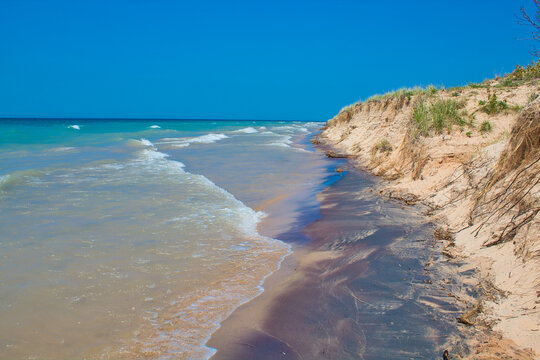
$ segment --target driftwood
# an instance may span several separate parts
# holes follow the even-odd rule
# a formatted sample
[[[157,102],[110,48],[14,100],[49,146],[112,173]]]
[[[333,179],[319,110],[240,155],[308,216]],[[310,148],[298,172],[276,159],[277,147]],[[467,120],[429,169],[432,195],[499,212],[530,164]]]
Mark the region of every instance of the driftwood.
[[[413,194],[404,192],[389,192],[388,194],[388,198],[398,200],[403,202],[407,205],[415,205],[420,199],[419,197]]]
[[[330,151],[326,151],[326,156],[329,158],[350,158],[357,157],[357,155],[353,155],[347,154],[337,153],[333,151],[329,150]]]
[[[439,227],[434,232],[434,237],[438,240],[446,240],[452,242],[454,241],[454,236],[449,230]]]
[[[471,310],[466,312],[461,316],[456,318],[458,322],[469,326],[475,324],[475,322],[473,318],[477,316],[482,310],[482,306],[481,301],[478,301],[475,306]]]

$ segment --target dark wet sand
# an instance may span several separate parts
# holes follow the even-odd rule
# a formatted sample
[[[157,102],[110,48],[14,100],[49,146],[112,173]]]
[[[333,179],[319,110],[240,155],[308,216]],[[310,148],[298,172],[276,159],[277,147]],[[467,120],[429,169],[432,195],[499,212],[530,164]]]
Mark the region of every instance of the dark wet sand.
[[[448,336],[459,336],[455,319],[460,310],[444,289],[432,281],[425,265],[433,256],[435,251],[432,227],[418,209],[381,198],[373,189],[376,181],[368,175],[351,168],[342,178],[319,194],[322,218],[304,227],[303,232],[289,232],[276,237],[293,243],[294,254],[285,259],[281,269],[266,280],[264,293],[235,311],[212,337],[208,345],[219,350],[211,360],[279,359],[439,359]],[[311,242],[301,241],[295,244],[294,238],[305,239],[307,234]]]

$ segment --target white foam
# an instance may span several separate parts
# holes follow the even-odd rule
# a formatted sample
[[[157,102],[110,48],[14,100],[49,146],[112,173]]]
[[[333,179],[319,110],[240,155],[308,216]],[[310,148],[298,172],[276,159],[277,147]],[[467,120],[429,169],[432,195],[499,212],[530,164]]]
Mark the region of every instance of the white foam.
[[[150,147],[154,147],[154,144],[148,140],[143,138],[142,137],[139,141],[142,145]]]
[[[292,146],[293,142],[291,140],[291,136],[287,135],[282,135],[280,139],[267,144],[269,146],[276,146],[298,151],[303,152],[312,152],[303,148],[295,146]]]
[[[297,124],[281,126],[272,127],[271,129],[275,131],[281,131],[289,133],[296,132],[303,132],[305,133],[311,131],[307,128],[315,127],[315,126],[319,127],[321,126],[316,123],[305,123],[301,124]]]
[[[304,123],[303,126],[309,128],[319,128],[325,125],[325,123],[323,122],[307,122],[309,123]]]
[[[252,127],[249,127],[241,129],[235,131],[248,134],[257,133],[258,131],[258,130]]]
[[[75,124],[71,125],[69,125],[68,128],[71,128],[76,130],[80,130],[80,126]]]
[[[295,129],[291,126],[275,126],[277,127],[272,127],[271,130],[278,131],[284,131],[289,132]]]
[[[162,128],[158,125],[152,125],[148,128],[157,129]]]
[[[173,143],[169,144],[170,147],[175,148],[180,148],[187,147],[191,144],[187,143]]]
[[[11,176],[9,175],[11,174],[6,174],[8,175],[4,175],[0,176],[0,189],[2,189],[5,184],[6,186],[9,182]]]
[[[284,135],[278,140],[270,143],[267,145],[273,146],[277,146],[290,148],[291,147],[290,144],[292,144],[291,137],[291,136]]]
[[[217,134],[209,134],[193,138],[188,142],[193,143],[213,143],[220,140],[227,138],[230,138],[226,135],[221,133]]]
[[[74,147],[60,147],[52,149],[52,151],[58,152],[69,151],[75,149]]]
[[[157,160],[162,160],[169,156],[169,155],[158,151],[146,149],[140,152],[142,160],[154,161]]]
[[[222,133],[212,133],[200,136],[191,138],[186,137],[184,138],[165,138],[160,140],[159,144],[167,145],[171,147],[186,147],[194,143],[208,144],[216,142],[223,139],[229,138],[230,137]]]

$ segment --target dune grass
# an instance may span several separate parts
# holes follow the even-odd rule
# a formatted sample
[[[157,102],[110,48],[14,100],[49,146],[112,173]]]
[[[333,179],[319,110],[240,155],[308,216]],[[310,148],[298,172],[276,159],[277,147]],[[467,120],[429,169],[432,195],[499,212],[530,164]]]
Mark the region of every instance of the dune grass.
[[[421,97],[416,102],[413,109],[413,113],[412,122],[414,125],[418,134],[424,136],[428,136],[434,133],[437,134],[442,134],[445,128],[449,133],[454,125],[465,126],[467,123],[464,118],[465,114],[463,111],[459,111],[464,107],[464,104],[460,103],[453,99],[443,99],[439,98],[430,103],[426,99]]]
[[[380,101],[380,100],[406,98],[410,100],[412,96],[419,95],[433,95],[437,93],[440,89],[433,85],[429,85],[425,88],[421,87],[406,88],[402,88],[395,90],[382,94],[377,94],[369,97],[365,102]]]

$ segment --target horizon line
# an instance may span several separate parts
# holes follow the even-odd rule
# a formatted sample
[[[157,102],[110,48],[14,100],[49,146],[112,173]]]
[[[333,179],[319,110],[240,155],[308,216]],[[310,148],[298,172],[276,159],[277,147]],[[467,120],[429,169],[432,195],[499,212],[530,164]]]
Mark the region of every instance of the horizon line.
[[[20,117],[16,116],[12,117],[0,116],[0,121],[3,120],[83,120],[81,121],[90,120],[128,120],[143,121],[147,120],[160,121],[280,121],[291,122],[295,121],[308,122],[324,122],[327,120],[315,120],[283,119],[243,119],[221,118],[152,118],[118,117],[40,117],[24,116]]]

